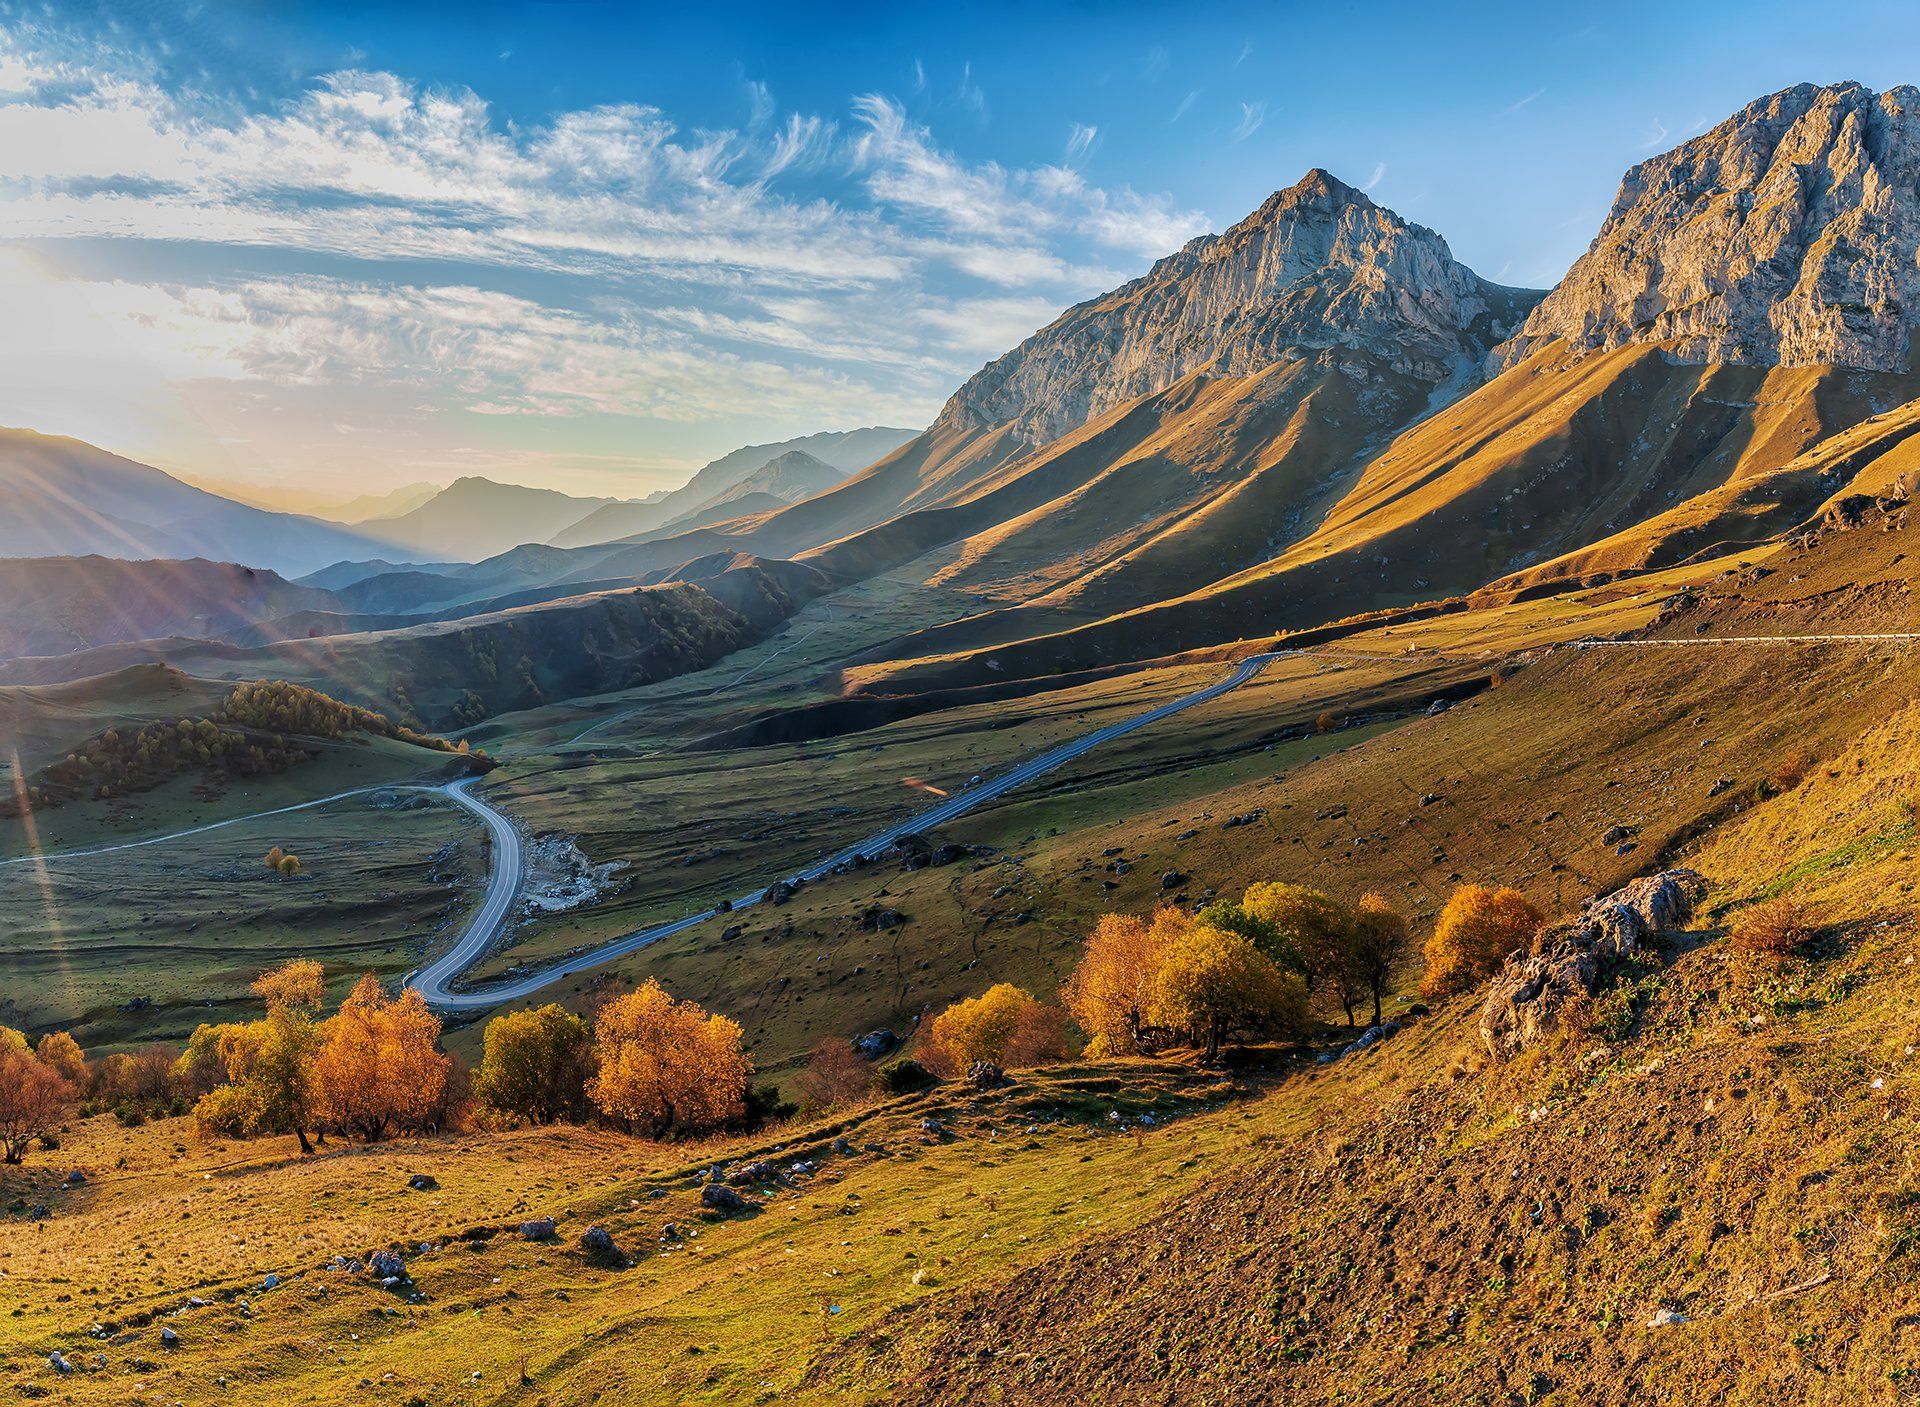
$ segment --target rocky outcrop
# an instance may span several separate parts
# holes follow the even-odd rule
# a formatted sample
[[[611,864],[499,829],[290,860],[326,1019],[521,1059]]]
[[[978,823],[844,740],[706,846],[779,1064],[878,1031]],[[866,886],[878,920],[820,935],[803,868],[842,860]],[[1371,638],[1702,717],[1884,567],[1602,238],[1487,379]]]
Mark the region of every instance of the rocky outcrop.
[[[1657,932],[1684,924],[1706,889],[1704,878],[1692,870],[1677,869],[1633,881],[1619,891],[1591,902],[1579,916],[1541,930],[1531,949],[1510,954],[1494,979],[1481,1008],[1479,1029],[1483,1042],[1496,1058],[1508,1058],[1531,1046],[1555,1028],[1560,1010],[1569,999],[1594,994],[1605,967],[1643,950]]]
[[[974,376],[949,400],[935,427],[973,428],[1012,422],[1029,443],[1044,443],[1127,401],[1168,387],[1205,365],[1232,376],[1257,372],[1289,353],[1321,354],[1363,376],[1376,366],[1440,385],[1465,372],[1514,327],[1538,294],[1488,284],[1454,259],[1441,236],[1373,203],[1365,194],[1316,168],[1223,235],[1198,237],[1133,282],[1074,308]]]
[[[1494,370],[1507,368],[1554,338],[1591,350],[1658,342],[1678,361],[1773,366],[1841,365],[1895,373],[1907,370],[1912,324],[1920,298],[1920,91],[1904,86],[1877,94],[1855,82],[1825,87],[1801,85],[1756,101],[1718,127],[1628,171],[1599,236],[1558,287],[1532,311],[1520,333],[1490,358]]]

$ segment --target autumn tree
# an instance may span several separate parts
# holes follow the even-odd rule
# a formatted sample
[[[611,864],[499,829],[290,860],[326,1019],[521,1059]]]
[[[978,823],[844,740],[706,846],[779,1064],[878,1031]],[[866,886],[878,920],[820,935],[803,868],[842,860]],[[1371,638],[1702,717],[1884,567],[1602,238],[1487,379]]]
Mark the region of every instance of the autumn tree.
[[[112,1106],[130,1104],[154,1111],[164,1108],[174,1096],[175,1088],[172,1073],[175,1061],[166,1047],[150,1046],[137,1051],[111,1054],[101,1059],[94,1072],[93,1087],[96,1098]]]
[[[964,1071],[974,1063],[984,1061],[1011,1068],[1014,1062],[1008,1051],[1016,1051],[1030,1064],[1059,1056],[1048,1049],[1047,1031],[1049,1026],[1044,1007],[1030,992],[1007,983],[998,983],[978,997],[955,1002],[934,1017],[930,1025],[925,1055],[927,1063],[939,1072],[950,1074]]]
[[[1174,937],[1164,952],[1154,988],[1152,1011],[1159,1024],[1186,1032],[1202,1048],[1205,1061],[1215,1060],[1222,1042],[1236,1032],[1254,1034],[1277,1030],[1296,1030],[1305,1023],[1306,987],[1299,975],[1286,972],[1245,937],[1196,922]]]
[[[490,1020],[483,1035],[483,1057],[474,1081],[475,1095],[490,1109],[537,1124],[584,1118],[586,1083],[591,1072],[592,1030],[584,1020],[555,1003],[508,1013]]]
[[[1182,911],[1169,907],[1157,911],[1149,922],[1133,915],[1103,914],[1088,937],[1080,962],[1062,989],[1062,1001],[1089,1040],[1087,1055],[1140,1054],[1161,1043],[1150,1014],[1161,962],[1170,938],[1192,923]]]
[[[1407,923],[1381,894],[1371,892],[1362,896],[1352,910],[1348,927],[1349,939],[1347,972],[1352,982],[1371,997],[1373,1011],[1372,1024],[1378,1026],[1382,1020],[1382,1003],[1396,970],[1406,956],[1410,943]]]
[[[197,1028],[183,1062],[212,1046],[227,1080],[200,1099],[194,1110],[195,1121],[204,1130],[242,1136],[264,1133],[293,1133],[303,1153],[311,1153],[317,1098],[313,1067],[320,1040],[314,1015],[321,999],[323,969],[312,960],[294,960],[263,975],[253,985],[253,991],[267,1003],[264,1021]]]
[[[598,1014],[594,1026],[597,1070],[588,1083],[588,1094],[603,1114],[627,1127],[655,1137],[711,1130],[744,1115],[747,1079],[752,1067],[741,1048],[742,1028],[726,1017],[710,1014],[691,1001],[676,1001],[651,977],[640,989],[609,1002]]]
[[[1427,995],[1442,995],[1465,989],[1493,973],[1509,953],[1528,943],[1542,922],[1542,914],[1515,889],[1465,885],[1453,892],[1423,950],[1425,969],[1420,990]]]
[[[36,1055],[41,1062],[63,1078],[78,1092],[85,1092],[90,1084],[90,1073],[84,1052],[69,1032],[60,1031],[44,1034],[36,1048]]]
[[[795,1077],[794,1088],[804,1111],[820,1111],[851,1107],[868,1102],[873,1096],[874,1070],[845,1039],[827,1038],[814,1045],[805,1068]]]
[[[9,1041],[0,1041],[0,1159],[7,1164],[21,1164],[30,1143],[55,1127],[73,1103],[77,1090],[50,1065],[36,1058],[30,1051]]]
[[[450,1060],[436,1049],[442,1024],[416,989],[408,988],[397,997],[391,997],[371,973],[361,978],[336,1014],[321,1025],[313,1070],[319,1117],[329,1125],[373,1143],[393,1129],[419,1130],[431,1125],[444,1107]]]
[[[1247,887],[1241,905],[1247,914],[1269,927],[1272,937],[1264,940],[1257,934],[1248,934],[1264,954],[1281,967],[1300,975],[1309,993],[1337,979],[1347,965],[1348,913],[1339,902],[1322,892],[1303,886],[1279,882],[1260,882]]]

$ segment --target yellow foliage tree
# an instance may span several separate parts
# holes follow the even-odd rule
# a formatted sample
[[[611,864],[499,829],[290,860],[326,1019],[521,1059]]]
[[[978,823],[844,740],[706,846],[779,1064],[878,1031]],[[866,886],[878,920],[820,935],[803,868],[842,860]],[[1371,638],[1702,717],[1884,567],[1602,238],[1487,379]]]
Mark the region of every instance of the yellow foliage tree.
[[[436,1049],[442,1025],[418,991],[410,988],[391,998],[370,973],[361,978],[336,1015],[323,1024],[313,1070],[320,1118],[329,1125],[372,1142],[383,1138],[390,1129],[421,1130],[436,1123],[445,1106],[450,1059]]]
[[[1101,916],[1087,940],[1082,958],[1060,993],[1065,1005],[1089,1040],[1088,1055],[1139,1054],[1156,1044],[1149,1013],[1162,958],[1170,938],[1190,925],[1188,917],[1178,909],[1162,908],[1148,922],[1136,916],[1111,913]]]
[[[542,1124],[584,1115],[585,1087],[591,1067],[592,1033],[586,1022],[554,1002],[539,1007],[504,1014],[489,1021],[484,1033],[482,1062],[475,1078],[475,1093],[486,1106],[503,1114]]]
[[[320,1041],[314,1015],[321,999],[323,972],[317,961],[294,960],[263,975],[252,986],[268,1005],[265,1020],[249,1023],[199,1027],[180,1065],[194,1069],[210,1047],[227,1080],[199,1099],[194,1111],[195,1124],[204,1131],[243,1136],[261,1133],[293,1133],[303,1153],[313,1152],[309,1132],[314,1128],[317,1097],[313,1067]]]
[[[964,1071],[975,1062],[985,1061],[1006,1067],[1035,1064],[1058,1056],[1050,1047],[1051,1026],[1045,1006],[1025,990],[1008,983],[998,983],[978,997],[954,1002],[931,1021],[925,1053],[926,1062],[939,1073],[951,1074]]]
[[[1510,952],[1528,943],[1544,919],[1540,912],[1516,889],[1466,885],[1453,892],[1423,950],[1425,966],[1421,992],[1434,997],[1462,990],[1492,974]]]
[[[49,1033],[41,1038],[36,1049],[37,1058],[72,1086],[77,1091],[85,1091],[90,1084],[89,1071],[84,1052],[69,1032],[60,1031]]]
[[[641,988],[606,1004],[594,1022],[597,1071],[588,1084],[589,1097],[606,1116],[653,1137],[710,1130],[743,1116],[750,1063],[741,1048],[742,1028],[726,1017],[709,1014],[692,1001],[676,1001],[651,977]]]
[[[1306,986],[1298,974],[1285,972],[1245,937],[1203,924],[1193,924],[1167,944],[1156,979],[1151,1010],[1157,1024],[1185,1032],[1202,1047],[1204,1060],[1213,1061],[1223,1040],[1237,1032],[1256,1033],[1299,1030],[1306,1017]]]
[[[1349,912],[1337,901],[1316,889],[1284,882],[1260,882],[1247,887],[1241,905],[1252,918],[1271,927],[1273,937],[1260,946],[1275,963],[1300,975],[1309,991],[1336,977],[1345,966],[1348,943]]]

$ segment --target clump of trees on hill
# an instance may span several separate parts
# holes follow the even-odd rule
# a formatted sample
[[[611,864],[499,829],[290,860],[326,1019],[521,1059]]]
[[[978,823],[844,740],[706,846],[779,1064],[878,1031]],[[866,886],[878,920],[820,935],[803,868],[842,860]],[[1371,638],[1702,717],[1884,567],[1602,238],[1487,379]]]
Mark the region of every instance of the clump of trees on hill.
[[[239,683],[210,717],[154,721],[135,730],[107,729],[38,771],[26,781],[22,797],[0,798],[0,815],[17,816],[24,809],[48,809],[79,800],[107,799],[151,790],[178,776],[199,772],[225,778],[282,774],[313,756],[299,738],[340,739],[354,733],[371,734],[450,754],[468,754],[469,747],[399,725],[376,712],[344,703],[312,689],[282,681]]]

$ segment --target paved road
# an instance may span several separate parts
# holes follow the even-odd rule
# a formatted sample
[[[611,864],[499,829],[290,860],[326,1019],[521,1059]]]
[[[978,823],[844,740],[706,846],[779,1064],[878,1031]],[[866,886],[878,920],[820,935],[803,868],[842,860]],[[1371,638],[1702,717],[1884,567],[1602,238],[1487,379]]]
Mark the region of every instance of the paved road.
[[[1866,634],[1814,634],[1763,636],[1620,639],[1589,639],[1570,642],[1574,648],[1653,648],[1694,647],[1741,644],[1755,645],[1849,643],[1920,643],[1920,631]]]
[[[41,853],[0,859],[0,867],[29,863],[47,863],[96,856],[158,844],[247,822],[324,806],[336,801],[377,791],[442,791],[447,789],[400,784],[387,784],[356,788],[316,799],[181,830],[135,840],[79,849]]]
[[[769,887],[756,888],[729,903],[643,929],[481,989],[455,991],[450,985],[490,947],[518,888],[521,863],[519,837],[509,822],[482,800],[467,793],[464,782],[450,790],[455,800],[484,819],[493,834],[495,855],[505,861],[495,867],[481,911],[447,953],[405,979],[439,1009],[451,1011],[481,1010],[530,996],[557,981],[640,950],[727,912],[748,908],[764,900]],[[1247,682],[1273,661],[1292,651],[1250,656],[1217,683],[1048,750],[797,871],[779,877],[789,883],[816,880],[858,857],[876,858],[900,837],[938,827],[1115,739],[1223,695]]]

